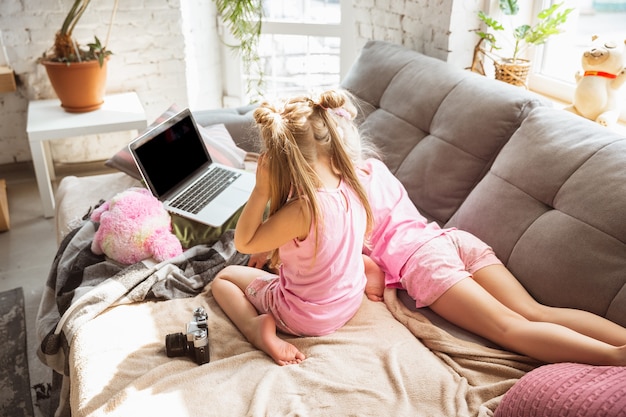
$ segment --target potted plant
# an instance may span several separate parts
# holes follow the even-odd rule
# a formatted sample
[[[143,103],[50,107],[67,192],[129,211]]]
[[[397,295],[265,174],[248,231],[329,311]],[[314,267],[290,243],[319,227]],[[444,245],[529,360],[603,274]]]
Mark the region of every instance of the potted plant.
[[[44,65],[53,88],[60,100],[63,108],[69,112],[85,112],[97,109],[103,104],[107,70],[107,61],[112,52],[106,48],[118,1],[115,1],[107,35],[106,41],[103,45],[96,35],[93,42],[87,44],[87,48],[82,48],[73,38],[73,31],[85,11],[91,0],[74,0],[72,6],[68,12],[59,31],[55,35],[54,46],[40,58],[39,62]]]
[[[561,9],[562,3],[556,3],[542,10],[538,13],[535,25],[524,24],[514,27],[506,27],[496,19],[487,15],[482,11],[478,11],[478,18],[492,31],[476,31],[480,39],[477,47],[484,54],[493,59],[495,67],[495,78],[516,85],[525,86],[530,64],[529,60],[521,58],[528,47],[532,45],[542,45],[552,36],[562,32],[562,25],[566,23],[568,16],[574,9]],[[505,16],[514,16],[519,13],[518,0],[499,0],[499,9]],[[492,51],[502,49],[502,43],[501,35],[503,31],[508,31],[508,40],[512,45],[512,54],[507,57],[499,56]],[[479,47],[484,43],[490,46],[490,52]]]

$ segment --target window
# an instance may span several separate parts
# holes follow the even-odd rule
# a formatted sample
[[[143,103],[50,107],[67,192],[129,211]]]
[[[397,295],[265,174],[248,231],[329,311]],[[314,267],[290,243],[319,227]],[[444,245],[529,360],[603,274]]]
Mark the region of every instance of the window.
[[[558,99],[566,103],[571,103],[575,86],[575,75],[577,71],[582,71],[581,62],[582,53],[592,45],[592,35],[598,35],[601,39],[614,41],[622,45],[626,38],[626,0],[565,0],[565,6],[575,8],[574,12],[570,14],[564,33],[550,38],[543,48],[536,48],[534,72],[530,79],[529,85],[531,89]],[[550,1],[534,1],[534,16],[540,9],[549,5]],[[626,87],[622,87],[622,99],[623,99],[621,120],[626,122],[626,95],[623,91]]]
[[[343,75],[355,58],[354,36],[352,32],[353,24],[347,20],[352,19],[351,0],[264,0],[264,18],[259,48],[263,78],[262,93],[264,97],[271,97],[291,95],[335,87],[339,84]],[[239,91],[231,90],[225,100],[226,105],[237,105],[245,103],[257,97],[249,97],[245,89],[246,82],[239,79],[240,72],[234,71],[226,71],[224,76],[228,79],[227,84],[241,86]],[[256,77],[256,74],[244,74],[244,77]]]

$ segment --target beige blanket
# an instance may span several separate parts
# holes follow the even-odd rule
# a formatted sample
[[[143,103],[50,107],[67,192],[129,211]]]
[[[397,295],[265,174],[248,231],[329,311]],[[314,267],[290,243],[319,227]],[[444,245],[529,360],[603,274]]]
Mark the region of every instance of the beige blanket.
[[[491,416],[501,397],[520,376],[539,364],[528,358],[462,341],[435,327],[420,314],[409,310],[396,298],[393,291],[386,294],[386,305],[364,299],[360,312],[345,326],[330,336],[303,338],[286,337],[308,356],[300,365],[279,367],[268,356],[249,345],[213,300],[209,285],[203,293],[193,298],[115,306],[82,326],[75,336],[70,350],[71,404],[73,416],[331,416]],[[204,306],[209,315],[210,363],[200,366],[187,357],[167,358],[163,341],[167,333],[182,332],[195,306]]]

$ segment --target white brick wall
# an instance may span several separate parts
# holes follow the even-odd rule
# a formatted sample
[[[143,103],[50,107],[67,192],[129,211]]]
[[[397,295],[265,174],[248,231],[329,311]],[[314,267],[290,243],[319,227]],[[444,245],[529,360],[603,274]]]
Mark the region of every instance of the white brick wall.
[[[220,54],[214,4],[207,0],[121,0],[108,46],[115,54],[110,61],[107,92],[137,91],[151,121],[172,103],[193,108],[218,108],[221,104],[222,84]],[[0,94],[0,164],[31,160],[26,133],[27,106],[29,100],[55,97],[43,68],[35,60],[52,45],[53,38],[72,0],[0,0],[0,25],[10,61],[18,76],[18,92]],[[452,63],[461,68],[469,66],[477,37],[471,30],[479,27],[475,13],[487,0],[354,0],[356,46],[361,45],[368,39],[387,40]],[[106,159],[130,139],[128,134],[110,134],[79,141],[60,140],[53,142],[52,153],[56,162],[65,162]],[[74,34],[80,43],[92,41],[94,32],[104,43],[113,0],[93,0]]]
[[[417,51],[452,63],[462,68],[470,66],[474,46],[478,39],[471,30],[479,27],[475,12],[482,7],[485,0],[354,0],[357,40],[357,44],[363,44],[367,39],[383,40],[400,44]]]
[[[109,63],[106,93],[136,91],[145,107],[150,122],[174,102],[182,107],[208,108],[220,106],[221,80],[219,54],[203,53],[191,46],[218,49],[217,36],[207,36],[197,29],[215,30],[215,10],[212,2],[197,0],[184,0],[185,17],[181,11],[180,0],[120,0],[108,46],[114,53]],[[72,0],[24,0],[17,2],[2,0],[0,7],[0,27],[11,65],[16,72],[19,86],[17,92],[0,94],[0,164],[31,160],[26,130],[28,100],[55,98],[44,68],[35,61],[49,48]],[[127,133],[101,135],[77,141],[60,140],[53,142],[52,153],[55,162],[65,162],[105,159],[126,143],[130,138]],[[93,0],[73,34],[79,43],[84,44],[92,40],[95,33],[104,43],[114,0]],[[193,86],[188,82],[187,65],[191,60],[199,71],[193,78]]]

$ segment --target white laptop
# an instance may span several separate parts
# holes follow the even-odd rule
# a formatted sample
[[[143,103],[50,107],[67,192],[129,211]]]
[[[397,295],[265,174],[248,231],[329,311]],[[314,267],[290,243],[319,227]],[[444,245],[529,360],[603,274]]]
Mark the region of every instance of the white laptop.
[[[220,227],[246,203],[255,184],[255,174],[213,162],[199,132],[190,110],[185,109],[133,140],[128,146],[138,168],[147,186],[155,197],[162,201],[168,211],[210,226]]]

